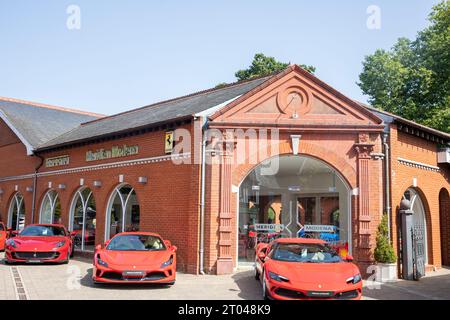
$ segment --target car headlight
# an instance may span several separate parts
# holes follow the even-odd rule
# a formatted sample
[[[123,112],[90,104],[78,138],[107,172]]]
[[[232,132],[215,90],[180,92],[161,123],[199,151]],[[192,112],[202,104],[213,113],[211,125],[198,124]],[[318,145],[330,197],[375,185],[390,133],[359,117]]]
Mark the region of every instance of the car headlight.
[[[62,241],[61,241],[56,244],[54,249],[57,249],[62,247],[67,242],[64,240]]]
[[[362,278],[360,274],[358,274],[354,276],[347,279],[346,282],[346,283],[351,284],[356,284],[360,282],[361,280],[362,282]]]
[[[108,267],[108,263],[104,261],[99,257],[101,256],[97,256],[97,263],[102,266],[107,268]]]
[[[282,276],[275,273],[269,271],[269,277],[274,280],[280,282],[287,282],[290,280],[287,278]]]
[[[14,248],[17,248],[17,246],[14,240],[10,239],[6,241],[6,246],[10,246]]]
[[[171,256],[170,259],[165,262],[161,265],[161,269],[162,268],[166,267],[172,264],[173,262],[173,256]]]

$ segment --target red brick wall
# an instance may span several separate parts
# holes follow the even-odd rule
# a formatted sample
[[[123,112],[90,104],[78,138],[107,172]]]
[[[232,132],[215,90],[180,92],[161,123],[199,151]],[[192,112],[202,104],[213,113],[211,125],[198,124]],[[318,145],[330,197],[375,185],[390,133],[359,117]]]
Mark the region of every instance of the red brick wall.
[[[178,248],[178,268],[195,274],[198,269],[198,257],[199,166],[187,164],[176,165],[170,160],[142,164],[95,170],[82,170],[78,172],[55,174],[39,177],[36,190],[37,191],[35,223],[39,222],[39,212],[44,197],[47,191],[49,182],[58,193],[62,208],[62,221],[65,225],[69,225],[69,214],[71,203],[76,192],[80,187],[80,179],[84,179],[84,186],[89,187],[93,192],[97,207],[96,243],[102,243],[105,239],[105,220],[108,201],[113,190],[119,183],[119,175],[124,175],[124,181],[134,187],[140,204],[140,230],[156,232],[165,238],[171,240]],[[105,142],[43,154],[45,158],[63,155],[70,155],[70,165],[50,168],[42,168],[41,173],[64,169],[70,169],[114,162],[160,156],[164,156],[164,135],[166,131],[162,130]],[[22,174],[28,174],[33,172],[33,158],[26,156],[24,147],[20,144],[0,148],[3,155],[6,147],[9,155],[0,159],[1,177]],[[27,225],[31,220],[32,192],[25,192],[26,187],[32,186],[32,179],[0,182],[0,188],[4,190],[4,194],[0,199],[0,211],[2,219],[6,220],[10,200],[17,184],[19,190],[25,197],[26,219]],[[139,145],[139,154],[134,156],[91,162],[85,162],[86,151],[103,148],[108,149],[114,145]],[[148,178],[147,184],[139,184],[138,179],[141,175]],[[102,185],[99,189],[92,184],[96,180],[100,180]],[[189,124],[182,127],[192,132],[194,126]],[[66,185],[64,190],[57,189],[60,184]]]
[[[440,221],[439,212],[439,193],[442,188],[450,190],[450,170],[448,165],[439,165],[437,162],[437,147],[436,143],[420,138],[410,134],[398,131],[396,124],[392,124],[390,129],[391,153],[391,194],[392,212],[394,219],[392,219],[392,231],[394,246],[398,246],[397,230],[398,210],[400,202],[404,193],[408,188],[413,187],[413,179],[417,178],[417,186],[415,189],[419,192],[426,211],[426,217],[428,244],[428,264],[438,267],[442,266],[441,257]],[[398,161],[398,157],[434,166],[440,167],[439,172],[432,171],[403,164]]]

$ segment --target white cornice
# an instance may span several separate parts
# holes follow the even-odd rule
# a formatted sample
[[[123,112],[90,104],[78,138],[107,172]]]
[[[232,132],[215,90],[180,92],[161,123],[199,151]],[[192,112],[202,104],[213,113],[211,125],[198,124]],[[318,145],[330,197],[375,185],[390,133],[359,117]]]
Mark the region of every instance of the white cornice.
[[[399,163],[405,165],[422,169],[426,170],[435,171],[437,172],[440,171],[440,168],[436,166],[431,166],[433,165],[426,164],[419,162],[398,157],[397,160],[398,158]]]

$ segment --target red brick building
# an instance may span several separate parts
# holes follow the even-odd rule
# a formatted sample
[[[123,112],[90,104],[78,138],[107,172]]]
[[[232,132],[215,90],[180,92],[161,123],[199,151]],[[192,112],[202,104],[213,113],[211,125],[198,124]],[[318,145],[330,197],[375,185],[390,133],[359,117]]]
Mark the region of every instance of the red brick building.
[[[389,213],[391,239],[399,255],[399,205],[404,198],[410,201],[415,223],[423,227],[422,256],[429,269],[450,264],[450,155],[448,150],[450,135],[371,108],[348,98],[297,66],[292,66],[277,74],[200,92],[107,117],[73,110],[9,99],[0,99],[0,219],[13,229],[20,229],[26,224],[42,222],[60,222],[77,232],[77,250],[91,252],[95,244],[102,243],[118,232],[129,230],[153,231],[172,241],[179,249],[179,269],[192,273],[230,273],[237,265],[252,262],[254,243],[278,233],[288,236],[311,236],[324,238],[343,252],[350,252],[361,268],[372,264],[377,227],[384,211]]]

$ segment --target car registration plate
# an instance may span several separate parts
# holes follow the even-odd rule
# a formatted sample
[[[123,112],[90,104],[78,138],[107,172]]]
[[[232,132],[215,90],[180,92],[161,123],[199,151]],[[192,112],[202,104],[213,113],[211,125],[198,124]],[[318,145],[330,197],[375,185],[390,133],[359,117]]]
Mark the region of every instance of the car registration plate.
[[[143,271],[124,271],[122,274],[123,277],[128,278],[142,278],[144,277],[146,273]]]
[[[33,259],[31,259],[26,262],[30,263],[41,263],[41,260]]]
[[[308,293],[307,291],[307,296],[311,297],[322,298],[327,298],[332,297],[334,293],[331,291],[309,291]]]

